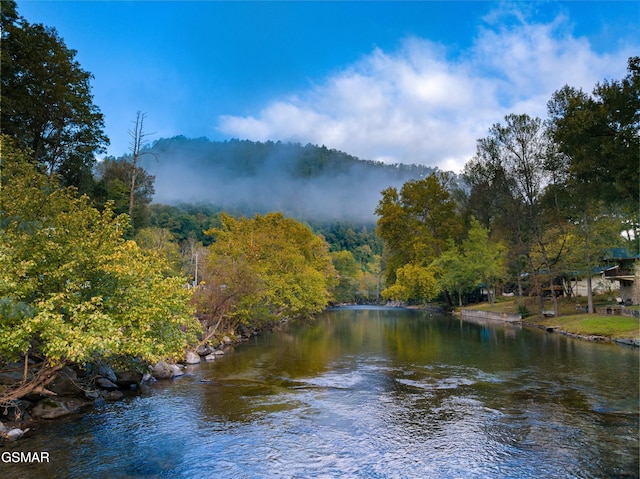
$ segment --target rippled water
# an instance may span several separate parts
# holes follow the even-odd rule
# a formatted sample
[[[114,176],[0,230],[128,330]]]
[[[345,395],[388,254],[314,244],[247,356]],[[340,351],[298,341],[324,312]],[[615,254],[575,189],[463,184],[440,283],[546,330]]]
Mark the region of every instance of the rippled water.
[[[52,463],[25,465],[0,463],[0,478],[83,478],[87,477],[246,478],[594,478],[639,477],[639,351],[634,348],[577,341],[553,334],[501,324],[471,323],[413,311],[357,308],[329,311],[313,324],[289,327],[278,333],[256,338],[213,363],[193,366],[183,378],[147,385],[141,393],[119,402],[105,404],[81,416],[42,424],[25,439],[0,448],[4,451],[49,451]]]

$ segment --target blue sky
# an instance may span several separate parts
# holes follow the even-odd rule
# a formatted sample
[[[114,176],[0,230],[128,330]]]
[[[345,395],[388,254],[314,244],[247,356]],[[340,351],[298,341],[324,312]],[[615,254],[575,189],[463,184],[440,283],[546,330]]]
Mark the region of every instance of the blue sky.
[[[33,1],[18,1],[18,12],[29,21],[55,27],[69,48],[75,49],[81,66],[92,73],[94,100],[104,114],[110,154],[118,156],[128,151],[130,128],[138,110],[147,113],[145,128],[151,140],[179,135],[219,140],[233,138],[323,144],[369,160],[425,164],[456,172],[474,155],[476,139],[486,136],[489,127],[509,113],[525,113],[544,117],[550,95],[565,84],[591,91],[596,82],[624,77],[627,57],[640,54],[640,1],[503,2],[463,1],[361,2],[309,2]]]

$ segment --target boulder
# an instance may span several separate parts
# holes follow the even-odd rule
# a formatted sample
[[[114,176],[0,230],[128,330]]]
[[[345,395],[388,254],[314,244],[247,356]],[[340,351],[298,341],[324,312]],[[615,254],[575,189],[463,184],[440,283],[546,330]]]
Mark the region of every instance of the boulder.
[[[198,355],[202,356],[206,356],[212,353],[214,349],[208,343],[198,347],[196,351]]]
[[[108,379],[103,377],[98,377],[95,382],[101,388],[106,390],[111,391],[119,389],[118,385]]]
[[[197,354],[191,351],[187,351],[185,354],[185,360],[186,364],[196,364],[201,362],[200,356]]]
[[[151,376],[158,380],[165,379],[171,379],[171,378],[183,375],[185,373],[177,365],[173,364],[169,364],[163,361],[161,361],[152,368]]]
[[[109,401],[116,401],[121,399],[124,397],[124,393],[121,391],[118,390],[114,391],[110,391],[106,394],[105,399]]]
[[[26,431],[18,428],[14,428],[5,433],[5,436],[8,441],[14,441],[18,439],[23,436]]]
[[[76,371],[67,366],[58,372],[54,381],[47,386],[47,389],[59,396],[84,396],[84,390],[79,385]]]
[[[123,371],[121,372],[116,372],[117,379],[116,384],[121,388],[130,388],[133,386],[137,386],[143,379],[143,374],[137,371]]]
[[[233,342],[228,336],[224,336],[222,339],[222,343],[226,345],[228,345],[232,343]]]
[[[63,401],[50,398],[45,398],[36,404],[31,411],[31,415],[37,418],[51,419],[66,415],[72,412]]]
[[[205,361],[215,361],[217,355],[212,353],[213,354],[210,354],[205,357]]]
[[[110,368],[106,366],[102,365],[100,365],[97,371],[97,375],[107,379],[111,382],[113,383],[117,383],[117,377],[115,372]]]
[[[222,356],[226,353],[222,350],[217,350],[213,352],[214,355],[218,356]]]
[[[169,379],[173,377],[172,370],[170,367],[170,365],[163,361],[159,361],[152,369],[151,375],[156,379]]]
[[[86,390],[85,393],[85,398],[95,400],[99,399],[100,395],[99,391],[95,390]]]
[[[66,415],[73,413],[86,406],[92,405],[93,402],[86,399],[74,398],[60,399],[62,398],[45,398],[38,402],[31,410],[31,415],[36,418],[51,419]]]

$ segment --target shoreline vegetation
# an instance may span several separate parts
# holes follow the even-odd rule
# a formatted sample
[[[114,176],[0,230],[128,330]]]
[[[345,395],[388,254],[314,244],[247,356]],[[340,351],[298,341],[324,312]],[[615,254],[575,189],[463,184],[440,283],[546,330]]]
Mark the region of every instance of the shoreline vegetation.
[[[528,312],[535,309],[535,298],[519,298],[505,301],[498,301],[492,306],[488,303],[483,303],[465,306],[464,310],[491,312],[498,314],[504,313],[513,315],[520,314],[521,318],[520,323],[524,326],[536,328],[558,333],[580,339],[601,342],[612,342],[640,347],[640,310],[636,308],[626,308],[630,310],[637,309],[639,312],[636,316],[598,313],[592,314],[583,312],[585,307],[580,301],[587,298],[572,298],[558,299],[559,307],[559,312],[558,316],[547,317],[542,313],[533,314]],[[596,306],[596,311],[603,311],[610,306],[609,302],[603,302]],[[454,314],[460,314],[459,309]]]

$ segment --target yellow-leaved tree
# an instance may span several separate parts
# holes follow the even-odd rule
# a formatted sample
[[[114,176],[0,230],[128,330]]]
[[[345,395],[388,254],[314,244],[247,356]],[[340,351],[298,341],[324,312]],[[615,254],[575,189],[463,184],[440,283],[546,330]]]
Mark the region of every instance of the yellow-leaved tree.
[[[60,188],[55,178],[43,174],[25,152],[13,148],[10,140],[2,136],[0,213],[0,366],[23,364],[22,382],[0,389],[0,405],[35,391],[46,393],[45,386],[63,366],[72,363],[100,362],[118,365],[128,363],[145,364],[182,354],[185,347],[194,340],[197,328],[185,279],[166,275],[167,265],[162,257],[139,248],[136,243],[122,238],[130,222],[125,215],[115,216],[108,206],[102,211],[95,210],[86,196],[79,196],[73,188]]]
[[[205,338],[216,333],[222,325],[226,331],[232,331],[241,324],[251,328],[259,327],[277,320],[287,318],[292,319],[309,316],[320,311],[326,307],[330,298],[329,292],[336,279],[337,274],[328,252],[327,244],[302,223],[278,213],[270,213],[263,216],[236,219],[226,214],[221,215],[222,227],[206,232],[215,237],[215,241],[208,249],[208,258],[204,273],[204,282],[198,289],[196,300],[199,316],[205,328]]]

